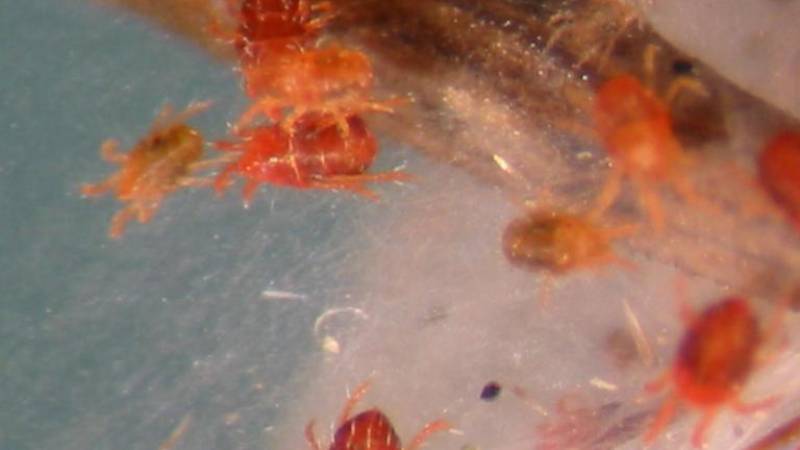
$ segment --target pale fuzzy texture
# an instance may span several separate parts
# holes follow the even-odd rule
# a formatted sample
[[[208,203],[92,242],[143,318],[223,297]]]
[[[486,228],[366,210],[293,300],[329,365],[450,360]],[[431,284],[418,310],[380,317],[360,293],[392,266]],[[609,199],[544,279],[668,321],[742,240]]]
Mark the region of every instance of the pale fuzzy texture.
[[[653,24],[669,41],[712,66],[742,88],[753,93],[796,117],[800,117],[800,29],[797,24],[800,13],[800,3],[789,0],[716,0],[710,1],[674,0],[644,0],[646,14]]]
[[[613,266],[597,271],[584,271],[554,279],[549,307],[541,303],[541,275],[512,267],[504,258],[499,243],[503,227],[521,211],[495,189],[478,186],[444,166],[415,167],[416,181],[392,199],[392,210],[356,233],[362,249],[346,270],[352,294],[331,307],[358,307],[368,318],[346,314],[328,332],[341,343],[340,354],[329,354],[321,348],[308,350],[309,370],[301,377],[307,381],[276,428],[277,448],[303,448],[302,430],[308,420],[316,419],[319,440],[328,443],[348,389],[369,378],[373,387],[356,411],[378,406],[391,418],[405,443],[428,421],[444,417],[459,430],[457,434],[442,433],[431,439],[430,448],[528,449],[537,448],[565,448],[569,442],[562,434],[551,447],[545,447],[538,425],[563,421],[555,406],[560,399],[575,398],[582,407],[599,410],[596,420],[577,420],[576,427],[586,427],[586,437],[571,443],[579,448],[642,448],[640,439],[665,394],[643,396],[644,385],[670,366],[675,346],[683,331],[676,304],[675,269],[630,253],[638,269],[629,272]],[[610,331],[626,325],[623,301],[629,302],[655,352],[655,363],[649,367],[637,362],[625,369],[616,367],[604,344]],[[764,423],[724,413],[707,436],[713,448],[738,448],[767,429]],[[679,416],[680,421],[654,444],[653,449],[688,448],[688,436],[698,417],[692,412]],[[700,307],[725,292],[705,281],[689,278],[690,302]],[[746,397],[765,397],[781,384],[771,375],[769,381],[759,376]],[[497,400],[488,403],[479,398],[482,387],[491,380],[505,387]],[[796,364],[786,354],[769,370],[772,375]],[[734,436],[734,426],[744,430],[744,437]],[[517,388],[526,392],[524,397],[512,392]]]

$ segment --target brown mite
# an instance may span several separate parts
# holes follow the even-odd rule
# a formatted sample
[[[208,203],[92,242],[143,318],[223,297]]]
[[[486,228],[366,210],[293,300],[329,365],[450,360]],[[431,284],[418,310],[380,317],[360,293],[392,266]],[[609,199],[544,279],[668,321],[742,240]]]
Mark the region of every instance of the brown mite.
[[[191,116],[210,107],[210,102],[191,103],[184,111],[175,114],[170,105],[166,105],[159,114],[147,135],[140,140],[128,153],[118,152],[119,142],[112,139],[104,141],[100,148],[100,155],[104,160],[120,166],[119,170],[101,182],[90,184],[84,184],[81,188],[82,195],[88,197],[102,195],[110,191],[125,206],[113,216],[108,233],[112,239],[118,239],[123,235],[126,223],[136,217],[140,223],[147,223],[152,217],[165,197],[182,187],[204,185],[204,181],[192,178],[190,174],[205,164],[199,161],[203,155],[203,138],[198,131],[183,122]]]
[[[630,233],[629,228],[604,229],[596,226],[587,218],[576,215],[545,210],[532,212],[511,222],[505,229],[502,239],[502,246],[506,257],[512,264],[529,269],[544,270],[557,274],[561,274],[579,268],[600,265],[610,262],[624,262],[615,256],[610,245],[610,239]]]

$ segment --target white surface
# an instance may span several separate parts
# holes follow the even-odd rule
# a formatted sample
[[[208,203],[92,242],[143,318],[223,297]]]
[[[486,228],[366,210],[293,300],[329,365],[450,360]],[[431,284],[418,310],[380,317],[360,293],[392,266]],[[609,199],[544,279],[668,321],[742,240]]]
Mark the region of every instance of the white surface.
[[[800,2],[793,0],[709,0],[705,1],[683,0],[649,0],[645,9],[654,26],[671,42],[714,67],[731,81],[800,119],[800,25]]]

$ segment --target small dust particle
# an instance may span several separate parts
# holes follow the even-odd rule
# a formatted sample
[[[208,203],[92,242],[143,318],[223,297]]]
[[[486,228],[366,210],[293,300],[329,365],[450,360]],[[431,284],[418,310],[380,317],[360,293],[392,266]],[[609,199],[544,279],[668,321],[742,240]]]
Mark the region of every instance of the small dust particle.
[[[676,59],[673,63],[672,67],[673,71],[677,75],[689,75],[693,73],[694,68],[692,62],[684,59]]]
[[[337,340],[331,336],[329,334],[323,338],[322,343],[322,347],[326,352],[334,354],[339,354],[341,349],[339,344]]]
[[[239,422],[241,418],[240,414],[236,412],[232,412],[232,413],[225,414],[223,418],[223,421],[226,426],[231,426]]]
[[[599,389],[610,391],[614,391],[618,390],[618,386],[608,382],[602,379],[595,377],[590,380],[590,384],[595,387]]]
[[[616,366],[620,369],[628,368],[632,363],[636,361],[637,355],[637,351],[635,342],[628,332],[622,329],[615,329],[606,336],[604,346],[607,353]]]

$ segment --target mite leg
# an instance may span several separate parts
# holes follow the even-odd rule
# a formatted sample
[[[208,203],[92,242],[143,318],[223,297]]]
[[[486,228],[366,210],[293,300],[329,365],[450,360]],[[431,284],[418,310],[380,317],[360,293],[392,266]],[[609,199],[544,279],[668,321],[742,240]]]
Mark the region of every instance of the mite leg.
[[[146,201],[142,202],[139,202],[137,208],[137,218],[140,223],[145,223],[149,222],[152,218],[159,205],[159,201]]]
[[[168,102],[164,104],[154,120],[153,124],[151,127],[151,133],[154,133],[167,127],[169,122],[169,119],[174,116],[174,108],[171,103]]]
[[[318,440],[316,438],[314,431],[314,422],[312,419],[307,425],[305,429],[305,436],[311,450],[321,450]]]
[[[153,133],[157,132],[185,122],[190,118],[195,115],[206,110],[213,105],[214,101],[210,100],[204,101],[193,101],[181,112],[175,113],[171,104],[166,103],[155,120],[152,129]]]
[[[634,179],[634,182],[637,188],[638,194],[638,201],[646,210],[654,230],[657,232],[663,231],[665,223],[665,218],[661,202],[658,196],[654,191],[650,183],[641,179]]]
[[[539,277],[539,281],[536,289],[539,300],[539,306],[542,311],[550,307],[553,302],[552,298],[554,278],[552,274],[548,273],[544,273]]]
[[[733,410],[740,414],[751,415],[773,407],[779,400],[779,397],[775,396],[771,396],[764,399],[746,403],[738,398],[734,399],[732,406]]]
[[[588,215],[588,216],[592,221],[602,216],[618,197],[620,192],[623,174],[618,168],[612,168],[609,176],[600,193],[594,203],[594,205]]]
[[[661,375],[657,378],[647,383],[644,388],[647,393],[653,394],[661,391],[668,385],[671,380],[672,372],[668,370]]]
[[[696,191],[688,178],[683,174],[676,171],[671,176],[670,183],[676,192],[690,205],[708,212],[721,213],[720,209],[713,203]]]
[[[687,328],[697,320],[698,314],[690,304],[687,298],[687,289],[685,276],[678,276],[675,281],[675,300],[680,319]]]
[[[310,181],[310,186],[323,189],[345,189],[350,190],[371,200],[377,201],[379,198],[377,194],[364,187],[364,184],[370,182],[401,182],[410,180],[411,178],[407,173],[400,171],[367,174],[328,176]]]
[[[690,92],[699,97],[707,97],[711,95],[702,82],[688,75],[684,75],[673,80],[670,84],[664,97],[664,104],[671,105],[677,97],[679,95],[684,92]]]
[[[118,151],[119,142],[113,139],[106,139],[101,145],[99,149],[99,153],[102,159],[108,162],[117,164],[121,164],[125,163],[128,159],[127,155]]]
[[[670,422],[674,415],[677,405],[677,398],[672,394],[665,402],[659,411],[655,419],[645,435],[644,442],[649,444],[653,442],[663,429]]]
[[[441,419],[426,424],[413,438],[408,446],[403,449],[406,450],[418,450],[421,445],[434,433],[448,430],[452,428],[449,423]]]
[[[231,183],[230,179],[233,174],[237,169],[236,164],[231,164],[222,171],[215,179],[213,185],[217,196],[220,197],[222,196],[224,192]]]
[[[714,418],[716,417],[717,411],[715,408],[706,412],[695,427],[694,431],[693,431],[691,440],[692,444],[696,449],[702,446],[704,441],[704,437],[708,429],[713,422]]]
[[[193,188],[202,188],[207,187],[213,184],[214,182],[211,178],[197,177],[183,177],[178,180],[178,185],[182,187]]]
[[[114,189],[118,181],[117,175],[109,177],[105,180],[101,182],[93,184],[86,183],[81,186],[81,195],[85,197],[89,197],[98,196],[102,195],[109,191]]]
[[[312,13],[319,14],[316,18],[306,21],[305,28],[310,32],[316,32],[323,29],[335,18],[335,14],[331,12],[333,10],[333,6],[330,1],[318,2],[308,7],[308,0],[301,0],[300,3],[304,9],[300,16],[305,18],[310,17]],[[300,6],[297,11],[301,11]]]
[[[173,116],[170,120],[170,123],[175,124],[184,122],[193,116],[203,112],[208,109],[214,104],[214,100],[205,100],[203,101],[193,101],[182,111]]]
[[[263,114],[269,117],[274,121],[278,122],[280,115],[281,103],[276,99],[269,97],[264,97],[255,102],[254,104],[243,113],[233,127],[233,133],[236,134],[242,129],[248,126],[255,120],[258,115]]]
[[[351,394],[343,407],[337,420],[336,429],[340,427],[349,419],[352,414],[352,411],[356,405],[364,396],[370,387],[370,380],[366,380],[361,382]]]
[[[217,39],[230,43],[234,42],[239,37],[238,33],[226,29],[223,25],[220,19],[218,10],[212,13],[212,14],[206,25],[206,31]],[[238,0],[226,0],[226,6],[227,12],[238,24],[243,20],[238,9]]]
[[[252,198],[260,184],[257,180],[250,178],[245,183],[242,189],[242,194],[244,206],[245,208],[249,208]]]
[[[127,222],[133,219],[135,214],[130,206],[128,206],[117,212],[112,218],[108,232],[108,236],[112,239],[120,239],[124,233]]]

